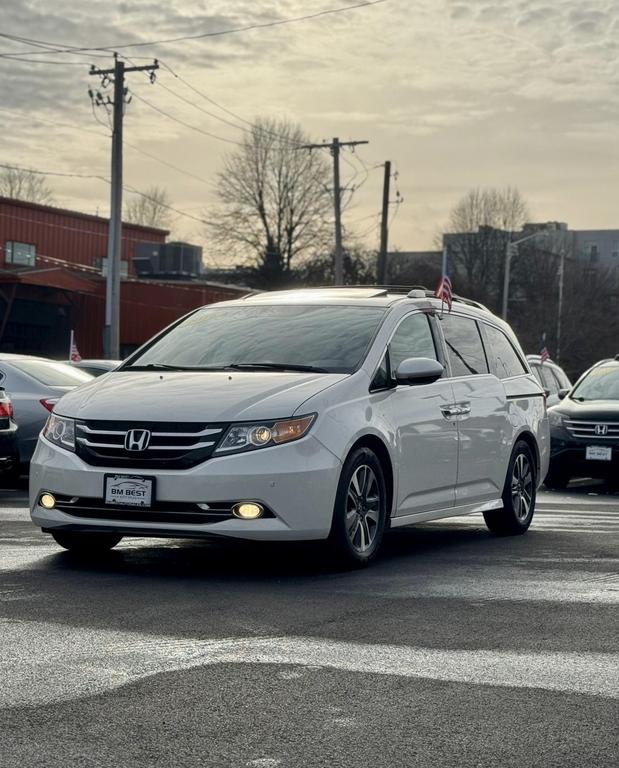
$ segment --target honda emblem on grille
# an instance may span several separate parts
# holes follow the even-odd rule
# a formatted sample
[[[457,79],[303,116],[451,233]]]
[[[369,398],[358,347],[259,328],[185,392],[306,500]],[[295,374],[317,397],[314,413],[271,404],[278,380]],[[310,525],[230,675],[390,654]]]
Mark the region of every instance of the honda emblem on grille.
[[[127,432],[125,438],[125,449],[129,451],[144,451],[148,446],[150,441],[151,433],[149,430],[139,429],[132,429]]]
[[[604,424],[599,424],[595,426],[595,435],[598,436],[603,436],[607,435],[608,431],[608,425]]]

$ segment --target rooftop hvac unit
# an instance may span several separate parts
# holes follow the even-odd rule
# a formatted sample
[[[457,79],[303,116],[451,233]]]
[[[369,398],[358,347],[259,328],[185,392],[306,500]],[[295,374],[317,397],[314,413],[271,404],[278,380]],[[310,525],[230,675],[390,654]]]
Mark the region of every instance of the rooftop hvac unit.
[[[200,276],[202,263],[202,248],[184,242],[172,242],[165,244],[138,243],[134,263],[136,274],[140,277],[179,279],[190,279]]]

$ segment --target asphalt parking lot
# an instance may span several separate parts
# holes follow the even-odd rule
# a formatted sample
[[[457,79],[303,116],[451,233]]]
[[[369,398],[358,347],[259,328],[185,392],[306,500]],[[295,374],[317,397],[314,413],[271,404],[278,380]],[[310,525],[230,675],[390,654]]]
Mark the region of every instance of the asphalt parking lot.
[[[111,554],[88,563],[62,551],[29,522],[24,490],[0,490],[0,734],[0,766],[257,766],[268,767],[349,766],[616,766],[618,750],[617,604],[619,600],[619,497],[603,486],[580,481],[563,494],[541,492],[533,525],[526,537],[491,538],[479,516],[397,530],[389,535],[384,556],[369,570],[345,573],[328,570],[313,547],[128,538]]]

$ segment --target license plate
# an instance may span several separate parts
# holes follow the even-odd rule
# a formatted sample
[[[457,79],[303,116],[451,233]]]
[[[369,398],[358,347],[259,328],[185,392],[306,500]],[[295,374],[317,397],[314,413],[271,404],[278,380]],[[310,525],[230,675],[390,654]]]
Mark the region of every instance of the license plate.
[[[599,446],[586,446],[586,459],[588,460],[611,461],[612,457],[612,451],[611,447]]]
[[[114,475],[105,475],[104,500],[106,504],[145,507],[150,507],[154,500],[154,479],[140,476]]]

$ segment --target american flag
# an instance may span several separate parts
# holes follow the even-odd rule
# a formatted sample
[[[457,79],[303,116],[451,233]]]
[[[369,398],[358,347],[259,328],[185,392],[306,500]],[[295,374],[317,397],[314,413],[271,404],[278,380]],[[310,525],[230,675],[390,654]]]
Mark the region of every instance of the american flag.
[[[451,311],[453,297],[451,280],[446,274],[441,277],[435,293],[436,297],[441,299],[441,302],[447,304],[448,310]]]
[[[540,353],[541,362],[542,364],[546,362],[550,359],[550,355],[546,346],[544,345],[541,350]]]
[[[82,360],[81,356],[77,347],[75,340],[75,336],[73,331],[71,331],[70,340],[70,362],[78,362]]]

